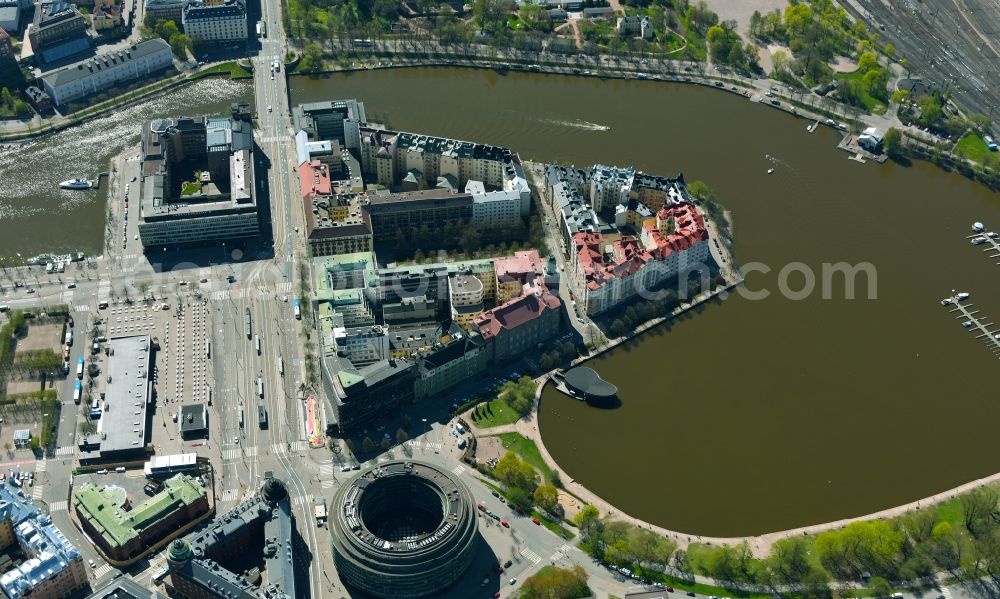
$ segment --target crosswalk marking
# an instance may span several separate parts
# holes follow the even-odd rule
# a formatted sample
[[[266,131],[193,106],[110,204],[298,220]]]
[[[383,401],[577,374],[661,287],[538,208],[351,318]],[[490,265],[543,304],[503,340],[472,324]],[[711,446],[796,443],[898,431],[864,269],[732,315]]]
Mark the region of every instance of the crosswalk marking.
[[[949,588],[950,587],[942,587],[941,589],[941,593],[945,598],[946,599],[952,599],[952,594]]]
[[[49,504],[50,513],[60,511],[68,511],[68,503],[65,499],[60,501],[57,501]]]
[[[43,490],[45,485],[36,485],[33,487],[32,498],[34,500],[38,500],[42,499]]]
[[[456,465],[452,470],[453,473],[457,475],[461,475],[465,472],[466,468],[465,467],[461,465]]]
[[[234,489],[223,489],[220,499],[223,502],[230,502],[235,501],[238,497],[238,491]]]
[[[94,570],[94,574],[95,578],[99,579],[111,573],[113,569],[110,564],[105,563],[100,566]]]
[[[293,501],[293,504],[305,506],[312,502],[313,496],[310,494],[300,496],[296,496]]]
[[[333,478],[334,472],[334,467],[332,463],[320,464],[319,475],[321,479],[321,485],[323,489],[328,489],[333,487],[335,483]]]
[[[555,561],[561,559],[563,556],[568,555],[572,548],[569,544],[564,544],[555,551],[550,558],[550,561]]]
[[[37,460],[35,464],[35,472],[37,473],[46,472],[46,460],[42,459],[43,460]]]
[[[89,305],[85,304],[81,304],[74,306],[74,311],[77,312],[88,312],[89,310]]]
[[[307,447],[306,441],[300,440],[298,441],[294,441],[290,443],[291,451],[304,451]]]
[[[540,556],[530,549],[526,547],[520,553],[522,556],[533,564],[537,564],[541,560]]]

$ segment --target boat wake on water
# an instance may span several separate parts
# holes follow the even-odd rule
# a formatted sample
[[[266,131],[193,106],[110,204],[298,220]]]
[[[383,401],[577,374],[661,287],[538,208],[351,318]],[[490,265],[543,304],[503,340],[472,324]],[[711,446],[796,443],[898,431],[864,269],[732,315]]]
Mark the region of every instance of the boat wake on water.
[[[610,131],[611,127],[603,125],[581,120],[542,119],[538,119],[542,122],[572,128],[593,131]]]

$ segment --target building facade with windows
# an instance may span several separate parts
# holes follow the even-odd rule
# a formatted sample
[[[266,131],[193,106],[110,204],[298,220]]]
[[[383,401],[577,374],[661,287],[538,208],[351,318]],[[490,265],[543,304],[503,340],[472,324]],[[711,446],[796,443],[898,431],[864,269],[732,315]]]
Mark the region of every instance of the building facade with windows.
[[[189,36],[195,44],[214,44],[230,42],[245,42],[248,38],[248,17],[246,7],[242,0],[225,0],[221,3],[193,1],[184,8],[182,21],[185,34]]]
[[[157,38],[139,42],[125,49],[99,55],[82,63],[47,74],[42,77],[43,86],[56,105],[62,105],[67,102],[99,93],[122,83],[142,79],[161,72],[172,65],[172,55],[170,47],[164,40]]]

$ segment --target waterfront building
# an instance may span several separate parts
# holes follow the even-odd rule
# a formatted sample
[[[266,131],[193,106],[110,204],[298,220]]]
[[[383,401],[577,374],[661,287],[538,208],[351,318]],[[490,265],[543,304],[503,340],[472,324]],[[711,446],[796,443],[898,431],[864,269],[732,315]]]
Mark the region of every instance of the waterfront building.
[[[370,216],[362,207],[362,201],[356,194],[347,192],[334,183],[331,160],[312,159],[310,154],[299,166],[300,191],[306,217],[306,238],[313,257],[373,251],[373,239]],[[340,172],[350,180],[351,174]],[[338,159],[337,164],[345,164]]]
[[[309,140],[336,141],[343,147],[359,155],[361,146],[360,125],[367,121],[363,102],[352,99],[306,103],[295,106],[292,112],[294,128],[307,134]]]
[[[138,459],[146,455],[146,440],[149,434],[147,419],[147,410],[151,396],[150,367],[150,338],[147,334],[113,338],[108,341],[108,360],[104,369],[106,373],[105,386],[100,399],[92,403],[88,415],[96,424],[96,432],[78,437],[78,455],[81,464],[93,464],[111,461],[119,462]]]
[[[859,145],[866,150],[875,154],[881,153],[884,139],[884,133],[880,130],[874,127],[867,127],[857,139]]]
[[[91,44],[90,39],[87,35],[87,20],[74,5],[62,0],[55,0],[51,2],[40,2],[36,7],[34,18],[28,37],[34,56],[44,63],[62,60],[74,55],[90,50]]]
[[[266,470],[263,483],[258,491],[225,514],[215,519],[211,525],[185,538],[172,541],[166,550],[168,574],[164,581],[170,596],[185,599],[213,599],[224,597],[243,599],[293,599],[297,596],[295,576],[299,552],[293,540],[295,522],[286,486]],[[232,564],[239,568],[239,560],[251,548],[261,550],[264,557],[261,572],[264,583],[253,584],[239,571],[234,572],[225,566]]]
[[[145,13],[146,19],[153,21],[161,20],[168,21],[172,20],[179,28],[183,26],[183,19],[184,9],[187,7],[189,0],[146,0],[145,9]]]
[[[1,3],[5,0],[0,0],[0,69],[6,68],[12,66],[16,66],[17,58],[13,46],[10,34],[5,26],[5,16],[4,12],[8,7]],[[19,12],[19,6],[15,3],[10,8]]]
[[[105,91],[117,85],[149,77],[173,65],[170,46],[164,40],[157,38],[139,42],[124,49],[101,54],[81,63],[42,76],[42,82],[46,92],[51,96],[54,103],[58,105]]]
[[[515,298],[491,310],[485,312],[474,319],[474,324],[483,340],[488,344],[492,363],[502,363],[521,357],[527,353],[535,350],[537,345],[549,339],[558,333],[562,320],[562,302],[542,285],[533,291]]]
[[[34,86],[28,86],[24,91],[24,95],[33,106],[41,113],[48,113],[52,111],[54,106],[50,95],[44,91]]]
[[[5,550],[16,542],[25,558],[19,565],[0,575],[0,587],[8,599],[19,599],[26,597],[45,599],[60,599],[71,596],[84,589],[88,583],[85,563],[81,554],[52,522],[49,516],[39,509],[34,503],[11,478],[0,484],[0,550]]]
[[[154,120],[142,128],[141,209],[139,231],[144,251],[159,251],[165,248],[215,243],[258,236],[259,230],[252,129],[249,108],[246,104],[233,104],[231,116],[184,117]]]
[[[195,44],[215,44],[233,42],[245,42],[248,37],[248,18],[245,3],[241,0],[225,0],[221,2],[202,2],[198,0],[191,0],[184,9],[182,21],[185,34],[189,36]]]
[[[122,487],[108,486],[100,487],[91,483],[85,483],[74,491],[72,501],[74,510],[84,531],[107,558],[120,562],[130,562],[136,560],[143,552],[176,535],[183,525],[196,520],[210,510],[206,488],[195,479],[183,474],[178,474],[164,482],[164,489],[141,505],[129,510],[128,497]]]

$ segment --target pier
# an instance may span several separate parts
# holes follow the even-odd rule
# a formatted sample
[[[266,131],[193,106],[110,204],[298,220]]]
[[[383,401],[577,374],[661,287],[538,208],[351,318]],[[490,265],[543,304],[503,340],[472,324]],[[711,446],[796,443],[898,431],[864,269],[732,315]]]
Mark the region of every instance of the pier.
[[[966,236],[965,239],[971,242],[975,239],[982,238],[984,241],[978,244],[973,244],[985,246],[982,250],[984,252],[990,252],[989,257],[990,258],[995,260],[1000,257],[1000,241],[998,241],[996,232],[991,231],[987,232],[978,232],[972,235]],[[1000,265],[1000,260],[996,264]]]
[[[951,306],[950,313],[954,314],[956,320],[963,319],[962,325],[971,332],[976,334],[976,339],[982,341],[996,357],[1000,359],[1000,329],[993,322],[984,322],[985,317],[981,315],[979,310],[972,310],[973,304],[964,303],[957,294],[942,301],[947,306]]]
[[[820,124],[820,120],[816,120],[813,124],[807,127],[807,130],[810,134],[815,132],[818,128]]]

